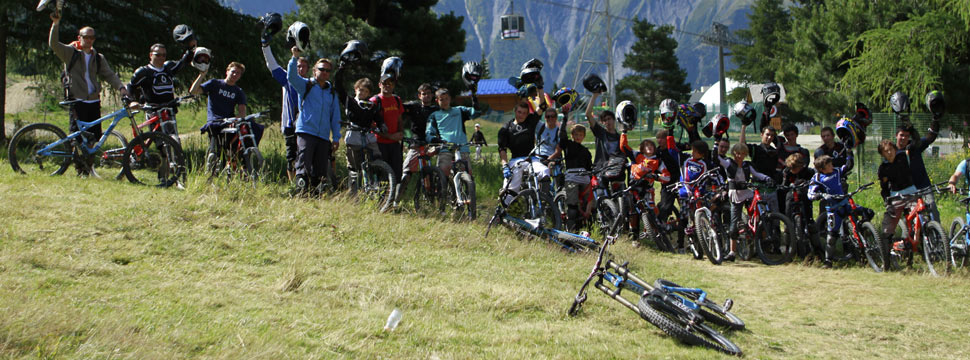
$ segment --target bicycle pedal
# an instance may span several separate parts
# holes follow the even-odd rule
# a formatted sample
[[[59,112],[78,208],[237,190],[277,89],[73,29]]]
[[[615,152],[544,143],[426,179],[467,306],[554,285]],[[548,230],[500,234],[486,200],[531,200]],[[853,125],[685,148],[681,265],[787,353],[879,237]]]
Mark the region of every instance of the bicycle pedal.
[[[733,306],[734,303],[732,299],[728,298],[730,299],[727,299],[722,307],[723,311],[726,312],[730,311],[730,310]]]

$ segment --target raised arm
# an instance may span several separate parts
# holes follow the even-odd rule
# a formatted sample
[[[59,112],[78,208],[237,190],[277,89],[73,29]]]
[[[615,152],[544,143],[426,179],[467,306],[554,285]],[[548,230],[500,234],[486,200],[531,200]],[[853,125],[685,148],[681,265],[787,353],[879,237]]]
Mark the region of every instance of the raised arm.
[[[71,46],[59,42],[59,28],[60,16],[55,13],[57,12],[52,12],[50,16],[52,20],[52,25],[50,31],[48,44],[58,58],[60,58],[62,62],[67,63],[70,61],[74,50]]]
[[[596,101],[600,94],[601,93],[594,93],[587,104],[585,115],[589,123],[591,130],[597,123],[597,122],[593,115],[593,105]]]
[[[297,69],[299,52],[294,45],[292,51],[293,55],[288,63],[287,70],[287,81],[296,91],[300,98],[304,97],[307,91],[306,86],[308,80],[300,76]]]
[[[740,132],[738,140],[740,144],[746,144],[745,139],[745,137],[747,125],[742,124],[741,129],[740,127]]]
[[[199,74],[192,84],[190,89],[190,93],[194,95],[199,95],[203,94],[202,82],[204,82],[204,78],[207,71],[203,71],[199,73]]]

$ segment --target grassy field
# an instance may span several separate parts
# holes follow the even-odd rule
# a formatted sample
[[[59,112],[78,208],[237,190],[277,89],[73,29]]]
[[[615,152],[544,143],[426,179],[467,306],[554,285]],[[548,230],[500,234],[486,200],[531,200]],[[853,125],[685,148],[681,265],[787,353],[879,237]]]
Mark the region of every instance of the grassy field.
[[[715,352],[681,345],[601,293],[592,291],[581,315],[573,319],[565,313],[595,259],[589,254],[567,255],[548,243],[522,240],[503,228],[483,239],[484,223],[460,224],[402,214],[378,214],[337,195],[322,200],[288,199],[282,178],[254,189],[240,184],[207,184],[199,174],[191,174],[187,191],[159,190],[109,180],[18,176],[3,162],[0,167],[0,341],[1,358],[433,358],[718,358]],[[648,280],[660,277],[708,290],[716,300],[735,299],[735,313],[747,322],[748,330],[728,335],[752,358],[878,358],[962,358],[969,352],[966,301],[970,279],[965,270],[942,279],[915,272],[880,274],[858,267],[829,270],[801,263],[769,268],[755,263],[731,263],[716,267],[707,262],[630,246],[624,241],[611,250],[621,262],[629,259],[632,270]],[[495,163],[475,167],[482,217],[489,213],[500,179]],[[279,169],[279,129],[269,128],[262,148],[274,168]],[[403,321],[395,332],[383,332],[384,321],[393,308],[403,309]],[[190,154],[199,152],[205,141],[196,137],[183,141]],[[859,200],[880,211],[878,192],[870,191]],[[952,201],[943,203],[947,220],[960,211]]]

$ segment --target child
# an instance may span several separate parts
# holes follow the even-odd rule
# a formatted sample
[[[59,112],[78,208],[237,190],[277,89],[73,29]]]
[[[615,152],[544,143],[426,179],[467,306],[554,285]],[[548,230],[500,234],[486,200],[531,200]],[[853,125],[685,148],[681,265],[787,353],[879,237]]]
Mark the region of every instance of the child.
[[[808,193],[809,199],[814,201],[825,198],[820,205],[823,209],[827,207],[825,219],[819,219],[819,221],[825,221],[827,225],[824,266],[831,269],[834,253],[834,246],[842,221],[842,217],[848,210],[848,200],[835,201],[827,199],[829,195],[844,195],[845,191],[840,183],[844,173],[852,168],[853,159],[850,152],[847,156],[846,164],[838,168],[833,167],[833,158],[827,155],[816,158],[814,162],[817,173],[812,178]]]
[[[469,150],[467,137],[464,123],[479,114],[477,93],[471,92],[472,107],[456,106],[451,106],[451,96],[447,88],[439,88],[436,92],[439,109],[429,116],[426,131],[426,141],[431,142],[441,140],[451,143],[460,145],[459,150],[463,159],[468,159]],[[439,153],[437,166],[445,173],[446,177],[450,177],[450,173],[456,155],[448,150],[443,149]],[[471,173],[471,168],[467,168],[468,172]]]
[[[911,194],[917,192],[913,178],[913,173],[908,159],[909,151],[898,151],[897,145],[893,141],[886,139],[881,142],[878,148],[885,161],[879,167],[877,173],[881,188],[881,194],[884,199],[893,196]],[[882,233],[885,239],[892,239],[903,210],[913,205],[913,201],[905,202],[895,201],[886,203],[886,212],[883,219],[882,228]],[[904,242],[900,240],[893,244],[893,250],[903,250]]]
[[[757,180],[770,183],[772,182],[771,178],[755,170],[749,161],[744,160],[748,155],[748,147],[742,143],[737,143],[731,149],[732,159],[720,159],[719,161],[721,166],[725,171],[729,189],[728,194],[731,204],[731,210],[729,230],[730,238],[730,250],[724,260],[731,261],[735,260],[738,234],[738,226],[742,220],[742,212],[753,196],[753,191],[741,186],[744,183],[749,181],[752,177]]]
[[[589,217],[593,209],[592,192],[587,190],[591,180],[588,174],[592,167],[592,154],[582,143],[587,133],[586,127],[580,124],[573,125],[569,133],[573,136],[571,141],[567,136],[566,127],[564,123],[559,130],[559,146],[563,154],[565,169],[565,187],[567,210],[566,218],[568,227],[573,230],[578,224],[580,219],[585,219]],[[576,212],[580,216],[575,216]]]
[[[807,156],[800,152],[796,152],[788,156],[785,160],[785,167],[782,171],[782,185],[786,186],[797,185],[801,185],[810,181],[816,172],[806,166]],[[818,228],[808,223],[812,221],[812,202],[808,201],[807,189],[803,188],[797,191],[787,191],[785,200],[786,204],[787,214],[794,220],[794,214],[801,214],[806,226],[811,234],[815,234]],[[796,193],[800,200],[797,204],[795,199]],[[816,249],[819,253],[815,255],[821,256],[821,249]]]
[[[634,152],[628,143],[628,139],[625,132],[620,135],[620,148],[629,157],[634,159],[634,163],[630,166],[631,186],[638,183],[638,193],[641,194],[656,216],[659,214],[659,210],[654,204],[654,181],[659,180],[665,182],[670,180],[670,174],[662,162],[656,156],[656,145],[651,139],[641,141],[639,148],[639,152]],[[629,221],[631,229],[639,229],[639,218],[635,216],[630,216]],[[634,241],[634,246],[638,246],[639,242]]]
[[[368,100],[371,94],[372,81],[366,77],[358,80],[354,83],[355,98],[346,95],[340,85],[343,71],[339,71],[337,75],[336,91],[342,100],[347,118],[351,124],[359,129],[370,129],[375,122],[379,128],[383,125],[383,119],[380,115],[380,109],[376,107],[374,103]],[[379,158],[381,154],[373,134],[365,131],[357,130],[353,127],[349,127],[344,136],[345,143],[348,147],[346,153],[349,183],[354,184],[365,156]],[[365,136],[369,136],[366,149],[364,148]],[[355,192],[356,188],[350,190]]]

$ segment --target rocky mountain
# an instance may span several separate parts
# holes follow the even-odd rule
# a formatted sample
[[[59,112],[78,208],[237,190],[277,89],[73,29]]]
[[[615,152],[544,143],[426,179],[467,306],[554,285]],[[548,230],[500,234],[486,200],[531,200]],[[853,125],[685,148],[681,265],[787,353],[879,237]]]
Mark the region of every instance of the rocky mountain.
[[[466,18],[463,26],[467,35],[466,49],[462,56],[463,60],[480,60],[483,54],[489,63],[492,75],[497,78],[518,75],[521,64],[533,56],[547,64],[543,72],[547,83],[554,82],[561,85],[572,86],[582,52],[584,33],[591,31],[585,59],[604,63],[608,58],[604,16],[598,16],[590,23],[591,10],[603,11],[604,0],[522,0],[514,2],[514,9],[510,10],[510,1],[494,0],[441,0],[433,9],[443,13],[451,12]],[[611,27],[615,39],[616,80],[631,72],[621,66],[624,55],[635,41],[631,28],[631,18],[645,19],[656,24],[672,24],[678,31],[673,34],[679,44],[676,54],[681,65],[688,73],[687,81],[695,88],[714,84],[718,78],[717,48],[702,44],[696,34],[709,32],[714,21],[727,25],[731,31],[746,28],[752,0],[609,0],[609,13],[613,15]],[[518,40],[500,40],[500,18],[504,14],[513,12],[525,17],[525,34]],[[579,72],[593,71],[605,77],[606,65],[586,63]],[[732,66],[729,60],[726,65],[729,70]]]

